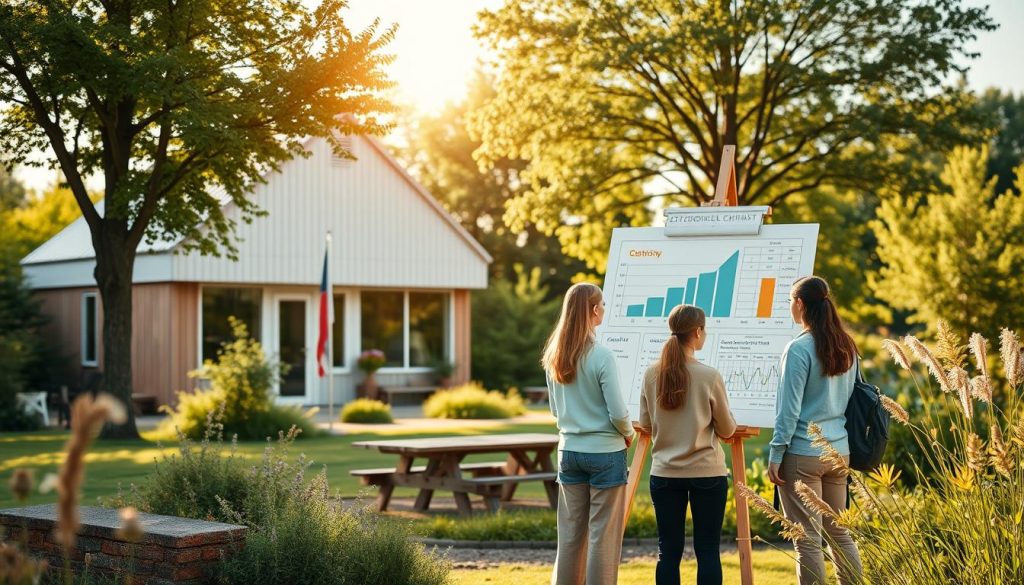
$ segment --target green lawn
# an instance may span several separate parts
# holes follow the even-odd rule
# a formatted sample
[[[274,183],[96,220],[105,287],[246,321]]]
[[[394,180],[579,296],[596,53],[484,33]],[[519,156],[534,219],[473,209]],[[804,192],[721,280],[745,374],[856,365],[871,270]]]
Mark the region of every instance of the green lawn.
[[[452,585],[472,585],[490,583],[499,584],[514,583],[518,585],[546,585],[550,582],[552,566],[508,564],[492,569],[481,570],[469,569],[460,569],[452,571]],[[794,561],[783,552],[772,550],[758,550],[753,553],[753,566],[756,585],[791,585],[795,579]],[[654,581],[655,562],[650,561],[628,561],[620,567],[618,585],[648,585]],[[723,554],[723,585],[740,585],[738,554]],[[696,581],[696,565],[694,560],[682,562],[681,571],[681,582],[692,583]]]
[[[374,495],[348,474],[350,469],[391,466],[397,462],[394,457],[373,451],[350,447],[354,441],[406,437],[426,437],[457,434],[540,432],[557,432],[552,424],[507,424],[499,426],[482,427],[468,422],[457,431],[448,430],[442,433],[413,429],[367,432],[336,437],[317,437],[297,441],[293,450],[296,454],[303,453],[312,460],[314,471],[325,465],[332,489],[344,496]],[[143,482],[159,456],[176,452],[176,445],[145,441],[96,441],[87,455],[86,479],[84,484],[83,503],[94,504],[97,498],[115,495],[119,488]],[[63,445],[67,438],[66,431],[43,431],[31,433],[0,433],[0,480],[5,484],[13,469],[21,467],[35,468],[38,481],[47,473],[55,471],[63,459]],[[746,457],[748,461],[763,454],[768,438],[768,432],[762,432],[761,436],[747,442]],[[239,444],[239,452],[254,461],[258,460],[265,446],[264,442],[248,442]],[[534,481],[521,486],[517,493],[518,498],[544,498],[543,487]],[[15,502],[7,489],[0,489],[0,508],[15,506]],[[37,495],[32,498],[32,503],[46,503],[55,501],[56,495]],[[414,490],[396,490],[395,497],[414,496]],[[467,460],[472,461],[493,460],[493,455],[481,455]],[[646,492],[646,485],[640,487],[641,494]],[[649,474],[649,464],[644,477]]]

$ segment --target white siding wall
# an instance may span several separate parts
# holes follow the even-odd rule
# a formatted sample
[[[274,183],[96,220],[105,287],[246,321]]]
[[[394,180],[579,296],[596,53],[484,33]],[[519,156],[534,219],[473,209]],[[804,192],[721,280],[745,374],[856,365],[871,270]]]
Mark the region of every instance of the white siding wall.
[[[94,276],[95,259],[85,259],[39,264],[23,264],[23,270],[32,288],[37,289],[64,288],[84,286],[93,287],[97,284]],[[148,283],[166,282],[171,280],[172,255],[166,254],[140,254],[136,257],[133,274],[133,282],[137,284]]]
[[[325,232],[331,229],[334,240],[332,252],[332,280],[336,285],[351,286],[419,288],[486,288],[487,263],[459,233],[414,188],[369,142],[358,138],[352,141],[358,161],[345,165],[332,164],[330,146],[323,140],[310,141],[311,157],[291,161],[255,191],[254,201],[270,215],[238,226],[239,262],[193,254],[173,256],[173,279],[186,281],[276,284],[319,284]]]

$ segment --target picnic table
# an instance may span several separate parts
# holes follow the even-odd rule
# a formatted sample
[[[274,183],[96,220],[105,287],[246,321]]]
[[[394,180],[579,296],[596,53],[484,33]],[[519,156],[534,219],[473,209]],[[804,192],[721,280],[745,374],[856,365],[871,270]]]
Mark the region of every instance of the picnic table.
[[[361,478],[364,485],[376,485],[380,489],[376,502],[378,511],[386,511],[395,487],[412,487],[420,489],[413,509],[421,512],[428,509],[435,490],[452,491],[460,515],[471,515],[472,509],[469,494],[482,495],[489,511],[496,512],[503,502],[511,500],[519,483],[530,481],[543,481],[550,507],[556,508],[558,495],[552,455],[558,447],[558,434],[521,433],[354,442],[353,446],[398,455],[398,464],[393,468],[351,470],[351,474]],[[508,454],[505,461],[478,463],[462,463],[469,454]],[[413,466],[416,458],[425,459],[425,465]]]

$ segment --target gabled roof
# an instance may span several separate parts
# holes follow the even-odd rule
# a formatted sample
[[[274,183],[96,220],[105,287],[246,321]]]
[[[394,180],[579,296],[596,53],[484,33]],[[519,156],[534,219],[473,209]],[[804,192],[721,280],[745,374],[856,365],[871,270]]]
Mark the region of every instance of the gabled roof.
[[[22,265],[34,265],[93,259],[95,256],[89,227],[84,217],[80,217],[20,260]],[[388,164],[430,207],[481,259],[488,263],[493,260],[491,256],[453,216],[445,210],[437,200],[405,170],[378,139],[370,136],[361,136]],[[151,242],[141,241],[137,251],[138,255],[149,254],[161,254],[171,252],[182,243],[183,237],[173,239],[161,239]],[[97,212],[102,216],[104,211],[104,201],[96,203]],[[266,181],[274,173],[268,173],[262,177]],[[304,146],[308,147],[314,138],[309,138]],[[224,206],[231,205],[227,201]]]

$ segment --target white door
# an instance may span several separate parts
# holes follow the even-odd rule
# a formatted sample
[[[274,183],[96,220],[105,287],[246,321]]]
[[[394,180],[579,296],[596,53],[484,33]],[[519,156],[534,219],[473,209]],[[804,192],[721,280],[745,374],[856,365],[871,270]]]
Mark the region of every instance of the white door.
[[[311,403],[315,376],[315,341],[312,337],[313,331],[311,324],[311,298],[307,295],[279,294],[274,296],[273,306],[274,322],[271,334],[275,352],[280,363],[287,368],[277,387],[278,401],[303,404]]]

